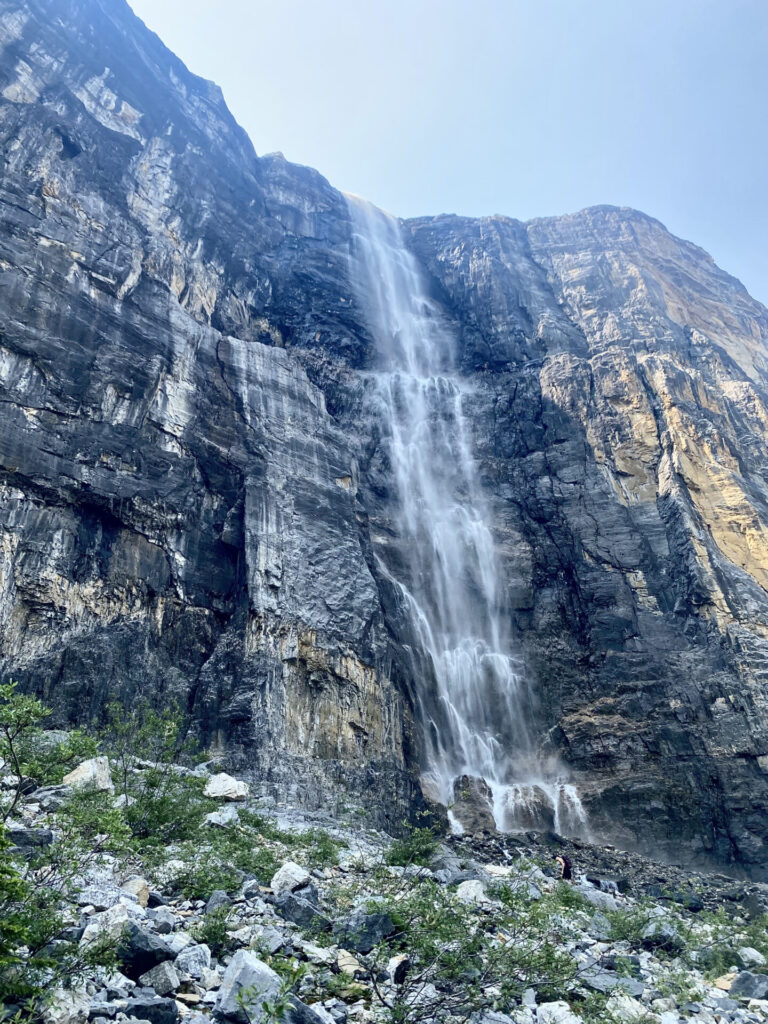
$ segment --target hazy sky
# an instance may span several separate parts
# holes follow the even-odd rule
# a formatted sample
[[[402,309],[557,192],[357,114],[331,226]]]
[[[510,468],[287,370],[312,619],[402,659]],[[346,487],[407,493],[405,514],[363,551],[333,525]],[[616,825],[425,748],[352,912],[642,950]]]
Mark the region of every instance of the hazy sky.
[[[450,212],[471,215],[501,213],[522,219],[571,212],[598,202],[633,206],[661,219],[670,230],[701,245],[768,304],[768,0],[227,0],[130,0],[133,9],[195,72],[220,84],[230,109],[250,135],[258,153],[281,150],[288,159],[317,167],[338,188],[358,193],[401,216]]]

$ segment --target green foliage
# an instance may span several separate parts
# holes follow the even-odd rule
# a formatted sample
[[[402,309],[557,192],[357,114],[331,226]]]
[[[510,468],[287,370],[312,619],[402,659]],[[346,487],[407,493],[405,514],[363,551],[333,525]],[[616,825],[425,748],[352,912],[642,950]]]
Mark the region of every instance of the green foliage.
[[[24,774],[33,778],[42,785],[56,785],[61,783],[63,777],[85,760],[95,757],[100,752],[97,740],[80,729],[76,729],[69,732],[64,740],[52,742],[45,733],[35,731],[26,736],[20,748],[20,755]]]
[[[300,840],[305,846],[306,859],[309,866],[315,868],[323,868],[338,864],[339,858],[339,849],[347,846],[345,842],[335,839],[326,831],[319,829],[312,829],[300,834]]]
[[[567,882],[560,881],[557,885],[554,891],[553,897],[555,902],[562,908],[570,911],[581,910],[589,911],[594,909],[579,890]]]
[[[204,797],[205,780],[182,770],[181,762],[194,752],[194,744],[184,738],[185,730],[184,720],[177,708],[169,708],[159,712],[143,701],[128,711],[118,702],[107,706],[108,726],[103,737],[103,743],[109,753],[118,792],[125,798],[125,817],[133,835],[142,847],[165,848],[169,843],[191,838],[196,835],[205,814],[216,808],[216,802]]]
[[[206,830],[205,838],[181,845],[178,856],[185,862],[185,867],[173,880],[173,885],[188,899],[208,899],[217,888],[231,893],[239,887],[244,874],[253,875],[262,882],[267,883],[280,865],[272,850],[262,844],[261,836],[253,828],[236,825],[230,828]]]
[[[412,865],[427,866],[437,850],[439,843],[433,827],[412,827],[407,836],[395,840],[385,854],[385,861],[388,865],[397,866],[408,866]]]
[[[257,813],[245,810],[240,810],[239,815],[240,823],[256,832],[264,839],[280,843],[284,846],[289,848],[297,846],[300,841],[300,834],[280,829],[267,818]]]
[[[171,879],[171,886],[187,899],[208,900],[214,891],[221,890],[228,892],[234,891],[240,883],[241,873],[227,861],[222,859],[220,850],[209,846],[202,848],[191,846],[183,846],[179,852],[179,858],[184,861],[185,867]]]
[[[678,1005],[682,1005],[686,1003],[695,1001],[700,995],[687,970],[682,966],[675,966],[665,972],[656,979],[655,986],[662,997],[673,997]]]
[[[253,987],[244,987],[237,993],[237,1001],[239,1005],[242,1017],[249,1020],[256,1019],[256,1012],[258,1008],[258,1020],[268,1024],[282,1024],[289,1005],[291,990],[290,983],[284,981],[278,994],[273,998],[265,998],[262,992]]]
[[[440,993],[440,1014],[466,1019],[483,1009],[511,1007],[531,985],[543,999],[560,998],[577,974],[576,962],[561,948],[558,928],[552,924],[556,903],[531,898],[525,883],[501,885],[491,892],[494,902],[481,911],[458,900],[456,895],[430,878],[419,875],[395,879],[384,870],[376,875],[377,898],[368,909],[388,914],[395,925],[395,933],[382,941],[370,954],[357,954],[376,1001],[385,1008],[392,1024],[410,1024],[433,1017],[435,1010],[420,998],[426,984],[435,986]],[[381,985],[382,970],[391,956],[406,952],[410,964],[403,984],[394,993]],[[348,890],[342,898],[335,897],[337,917],[360,900]]]
[[[611,938],[615,941],[627,941],[632,948],[639,948],[642,944],[642,933],[653,918],[645,904],[637,904],[636,906],[623,909],[602,911],[604,915],[608,920],[611,927]]]
[[[0,1005],[19,1005],[25,1020],[36,1020],[56,985],[75,982],[94,966],[115,967],[115,951],[104,944],[94,943],[84,948],[62,936],[68,923],[67,898],[72,877],[83,865],[82,859],[72,859],[78,850],[78,843],[67,843],[66,836],[29,864],[12,857],[4,825],[0,824]]]
[[[231,913],[229,907],[220,907],[205,915],[203,919],[193,930],[193,936],[198,942],[207,944],[215,957],[219,958],[224,954],[233,950],[236,944],[227,932],[231,925]]]
[[[12,681],[6,684],[0,684],[0,758],[9,765],[15,776],[15,785],[0,803],[0,820],[5,823],[15,810],[22,796],[24,773],[21,750],[24,743],[52,711],[34,697],[16,692],[17,684]]]

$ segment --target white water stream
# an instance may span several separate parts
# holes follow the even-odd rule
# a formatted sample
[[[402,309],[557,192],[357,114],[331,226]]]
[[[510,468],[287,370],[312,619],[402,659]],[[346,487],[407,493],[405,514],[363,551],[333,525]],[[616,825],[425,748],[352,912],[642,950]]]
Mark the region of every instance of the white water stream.
[[[532,699],[512,652],[488,505],[479,483],[463,408],[469,390],[455,367],[454,339],[428,295],[415,258],[405,246],[398,221],[368,203],[351,196],[347,198],[353,225],[351,277],[377,345],[379,360],[375,388],[397,492],[396,529],[408,562],[402,574],[389,570],[404,596],[417,642],[432,663],[436,690],[415,679],[415,689],[425,730],[426,773],[444,805],[455,801],[455,784],[463,775],[484,779],[489,788],[496,826],[503,830],[551,825],[558,833],[586,833],[589,827],[578,794],[555,763],[547,765],[537,757],[527,727]]]

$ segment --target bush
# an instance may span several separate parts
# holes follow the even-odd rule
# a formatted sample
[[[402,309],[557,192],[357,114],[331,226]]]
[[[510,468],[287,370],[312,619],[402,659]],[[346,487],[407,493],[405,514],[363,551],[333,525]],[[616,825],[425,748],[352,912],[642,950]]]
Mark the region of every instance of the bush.
[[[37,731],[39,723],[51,714],[51,710],[34,697],[16,692],[17,684],[12,681],[6,684],[0,684],[0,759],[9,766],[15,778],[14,784],[8,794],[4,794],[0,808],[0,820],[5,823],[14,812],[22,797],[25,774],[22,756],[22,749],[31,736]]]
[[[115,950],[96,943],[84,949],[67,936],[69,905],[76,877],[110,845],[121,848],[128,835],[122,816],[99,794],[80,794],[60,811],[57,840],[28,861],[13,855],[5,824],[22,799],[25,767],[21,752],[31,741],[39,723],[51,712],[34,698],[16,693],[14,683],[0,685],[0,755],[10,765],[15,778],[0,820],[0,1002],[7,1009],[14,1006],[23,1020],[37,1020],[57,984],[74,982],[93,966],[115,966]]]
[[[20,752],[23,773],[34,779],[41,785],[59,785],[63,778],[83,761],[96,756],[100,750],[97,740],[80,729],[69,731],[65,739],[52,742],[50,736],[40,731],[31,732],[23,741]]]
[[[413,827],[406,837],[395,840],[385,854],[385,863],[392,866],[408,866],[412,865],[427,866],[437,850],[439,842],[433,829],[429,827]]]
[[[339,858],[339,849],[348,845],[343,841],[334,839],[328,832],[318,829],[312,829],[300,835],[301,842],[306,844],[306,858],[309,866],[315,868],[323,868],[338,864]]]
[[[465,1020],[485,1009],[513,1007],[527,987],[534,987],[542,999],[560,998],[579,972],[574,960],[559,947],[550,904],[530,898],[526,886],[502,885],[492,892],[495,902],[479,913],[476,907],[462,903],[447,888],[424,876],[396,878],[381,870],[376,879],[378,897],[368,906],[369,911],[390,916],[396,931],[378,944],[369,954],[356,953],[376,1002],[385,1009],[392,1024],[407,1024],[435,1018],[436,1007],[421,999],[426,986],[433,984],[439,993],[439,1014],[446,1019],[452,1016]],[[380,983],[387,960],[399,953],[408,954],[409,966],[404,982],[394,991]],[[358,901],[353,890],[338,894],[334,915],[339,916]]]
[[[193,929],[193,936],[198,942],[207,944],[214,957],[220,958],[224,954],[233,950],[236,944],[227,933],[231,923],[231,913],[228,907],[220,907],[205,916],[202,922]]]
[[[176,707],[157,712],[145,702],[137,705],[128,712],[118,702],[108,706],[108,726],[103,736],[103,743],[109,753],[117,788],[125,803],[125,817],[133,835],[140,845],[164,849],[169,843],[191,838],[196,835],[206,813],[216,808],[216,802],[204,796],[205,781],[184,770],[181,762],[193,754],[196,745],[184,739],[185,729],[183,717]]]

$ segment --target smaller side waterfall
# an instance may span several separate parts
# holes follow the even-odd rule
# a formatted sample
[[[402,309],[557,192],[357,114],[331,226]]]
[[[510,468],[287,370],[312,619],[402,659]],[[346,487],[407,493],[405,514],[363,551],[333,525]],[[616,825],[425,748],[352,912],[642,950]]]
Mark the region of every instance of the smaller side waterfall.
[[[414,680],[424,731],[426,756],[425,773],[440,801],[450,807],[464,778],[484,780],[497,828],[509,830],[548,826],[565,833],[586,833],[587,821],[577,793],[557,765],[545,766],[537,756],[527,727],[533,700],[512,650],[488,507],[479,480],[463,411],[469,385],[456,371],[453,339],[425,288],[416,260],[404,244],[398,221],[356,197],[347,197],[353,226],[352,280],[378,347],[379,367],[375,374],[375,392],[397,493],[396,530],[407,559],[401,571],[384,568],[400,588],[419,647],[431,666],[435,686],[418,677]]]

